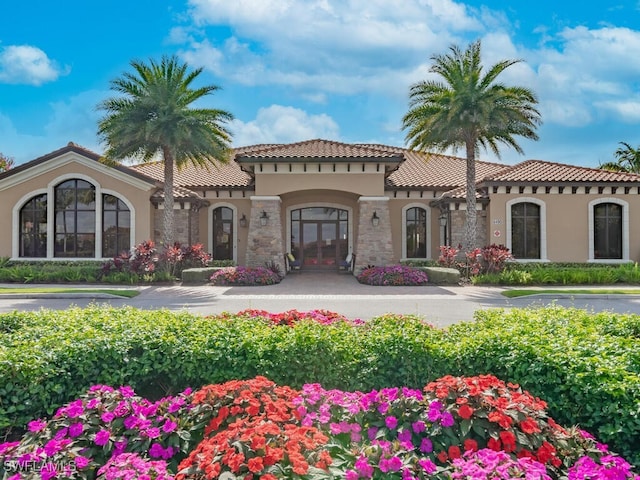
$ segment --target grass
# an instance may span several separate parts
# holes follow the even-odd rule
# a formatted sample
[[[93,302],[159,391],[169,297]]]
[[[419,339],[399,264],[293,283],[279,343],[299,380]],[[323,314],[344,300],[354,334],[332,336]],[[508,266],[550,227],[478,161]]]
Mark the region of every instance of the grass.
[[[135,297],[140,293],[136,290],[110,289],[86,289],[55,287],[18,287],[14,288],[10,287],[0,287],[0,295],[11,294],[17,294],[21,295],[32,294],[60,293],[67,294],[85,293],[98,294],[109,294],[129,298]]]
[[[588,295],[603,294],[608,295],[612,294],[623,295],[640,295],[640,289],[512,289],[503,291],[501,295],[511,298],[541,294],[561,294],[565,295],[584,294]]]

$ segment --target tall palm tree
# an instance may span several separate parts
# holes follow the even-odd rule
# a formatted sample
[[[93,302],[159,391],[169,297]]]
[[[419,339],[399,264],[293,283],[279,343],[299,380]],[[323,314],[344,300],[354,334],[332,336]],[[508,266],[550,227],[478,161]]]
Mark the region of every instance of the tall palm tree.
[[[98,124],[98,135],[107,145],[105,160],[118,162],[127,157],[139,158],[146,162],[155,158],[159,153],[164,163],[164,189],[163,244],[171,246],[174,242],[173,194],[174,182],[174,167],[179,168],[190,162],[202,166],[229,161],[231,135],[224,124],[233,118],[231,114],[223,110],[191,107],[194,102],[220,88],[212,85],[192,89],[191,84],[202,72],[201,68],[188,71],[188,65],[179,61],[176,56],[163,56],[159,63],[151,59],[148,64],[137,60],[130,63],[135,72],[125,72],[121,77],[111,81],[111,89],[121,94],[101,102],[98,108],[107,112]]]
[[[481,41],[475,41],[464,52],[458,46],[451,46],[449,54],[433,56],[430,71],[438,75],[442,80],[425,80],[410,86],[410,109],[403,118],[403,129],[408,129],[406,140],[410,149],[443,151],[449,149],[466,148],[466,221],[464,243],[465,252],[471,251],[476,245],[476,186],[475,161],[479,148],[489,149],[500,158],[498,144],[505,144],[515,149],[519,153],[524,153],[514,138],[515,134],[537,141],[536,127],[542,122],[537,108],[537,97],[531,90],[519,86],[508,87],[496,81],[497,77],[506,69],[521,60],[503,60],[494,65],[484,74],[481,64]]]
[[[640,146],[635,149],[629,144],[625,142],[620,142],[618,143],[623,146],[617,149],[614,154],[616,161],[608,162],[600,165],[600,168],[611,171],[635,173],[640,173]]]

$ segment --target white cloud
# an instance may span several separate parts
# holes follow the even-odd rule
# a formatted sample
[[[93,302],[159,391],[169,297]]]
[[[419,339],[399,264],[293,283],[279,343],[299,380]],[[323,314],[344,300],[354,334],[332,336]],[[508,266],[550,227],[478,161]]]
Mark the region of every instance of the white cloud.
[[[61,68],[53,61],[39,48],[27,45],[13,45],[6,47],[0,51],[0,82],[4,83],[19,84],[26,84],[38,86],[44,83],[56,80],[61,75],[65,75],[70,72],[68,68]]]
[[[267,143],[285,143],[301,141],[318,138],[339,140],[339,128],[336,122],[329,116],[325,114],[311,115],[300,109],[278,105],[271,105],[258,111],[255,119],[247,122],[243,122],[237,119],[232,121],[230,128],[233,133],[233,145],[240,146]]]

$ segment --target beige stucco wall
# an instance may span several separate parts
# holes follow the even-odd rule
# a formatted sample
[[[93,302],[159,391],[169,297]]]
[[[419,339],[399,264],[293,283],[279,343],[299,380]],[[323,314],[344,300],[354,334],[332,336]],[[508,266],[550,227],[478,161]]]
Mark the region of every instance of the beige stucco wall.
[[[10,176],[0,183],[0,218],[9,223],[6,228],[0,229],[0,256],[11,257],[13,252],[13,230],[18,228],[17,219],[14,215],[14,210],[19,210],[29,199],[38,194],[46,193],[48,185],[74,178],[86,180],[101,188],[102,193],[114,194],[128,202],[130,207],[134,208],[134,242],[138,243],[152,237],[153,228],[151,211],[153,207],[149,199],[154,187],[150,184],[145,184],[145,188],[140,188],[140,181],[135,182],[138,186],[127,183],[116,176],[126,175],[116,171],[112,174],[104,167],[92,168],[89,161],[71,161],[52,170],[39,173],[36,167],[17,184]]]
[[[614,199],[628,203],[628,217],[627,221],[628,233],[629,260],[636,261],[640,260],[640,222],[634,221],[640,214],[640,196],[636,195],[568,193],[558,194],[492,194],[489,208],[488,231],[490,242],[508,245],[508,214],[507,203],[512,200],[525,201],[532,199],[544,202],[545,218],[542,222],[546,235],[547,260],[555,262],[589,262],[589,238],[591,234],[589,230],[589,204],[595,200],[603,200]]]
[[[336,191],[346,191],[365,196],[380,196],[384,194],[384,178],[383,173],[357,173],[353,172],[347,173],[320,173],[309,171],[305,173],[290,173],[280,171],[276,173],[268,173],[256,174],[255,185],[255,195],[280,195],[291,192],[309,190],[328,189]]]
[[[389,203],[391,223],[394,257],[394,261],[398,262],[402,259],[406,259],[405,244],[405,237],[403,233],[403,208],[422,207],[427,210],[427,215],[428,229],[427,234],[428,238],[427,255],[428,259],[437,259],[439,255],[439,247],[443,238],[443,229],[440,227],[439,220],[440,211],[436,208],[432,208],[429,204],[433,199],[406,198],[402,199],[392,198]]]

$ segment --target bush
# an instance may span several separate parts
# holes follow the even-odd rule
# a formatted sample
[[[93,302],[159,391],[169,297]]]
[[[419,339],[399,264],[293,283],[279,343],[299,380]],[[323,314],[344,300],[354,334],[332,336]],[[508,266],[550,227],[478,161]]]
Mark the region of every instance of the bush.
[[[426,273],[419,268],[401,265],[394,266],[372,267],[365,268],[361,273],[357,275],[357,279],[360,283],[379,286],[409,286],[424,285],[428,283],[428,278]]]
[[[236,267],[229,267],[218,270],[211,277],[211,282],[215,285],[236,285],[251,286],[270,285],[279,283],[282,279],[280,275],[267,267],[245,267],[240,266]]]
[[[477,322],[460,323],[443,330],[434,328],[417,316],[385,315],[363,323],[343,321],[330,312],[287,312],[267,317],[262,312],[202,317],[184,312],[148,311],[125,308],[90,307],[86,309],[72,308],[62,312],[44,311],[0,314],[0,434],[13,436],[32,419],[53,415],[57,406],[80,396],[91,384],[130,385],[144,396],[155,400],[193,386],[264,375],[279,383],[299,389],[305,383],[320,383],[326,388],[362,391],[400,385],[417,389],[444,375],[465,376],[491,374],[520,386],[548,402],[548,411],[557,421],[569,425],[578,424],[640,466],[640,455],[635,447],[640,441],[640,323],[637,316],[606,313],[592,314],[576,309],[494,310],[477,312]]]
[[[64,478],[114,478],[170,480],[175,472],[177,480],[234,478],[274,480],[278,478],[325,479],[329,478],[454,479],[534,478],[544,480],[564,478],[637,478],[628,462],[612,453],[589,434],[577,428],[564,428],[545,412],[545,402],[518,387],[488,375],[472,377],[440,377],[420,390],[398,386],[364,393],[324,389],[321,384],[305,384],[301,390],[278,385],[263,376],[208,385],[195,392],[188,391],[153,402],[140,397],[128,386],[116,388],[100,385],[89,388],[89,392],[58,409],[51,420],[40,419],[29,422],[29,431],[17,442],[0,443],[0,476],[29,480]]]

